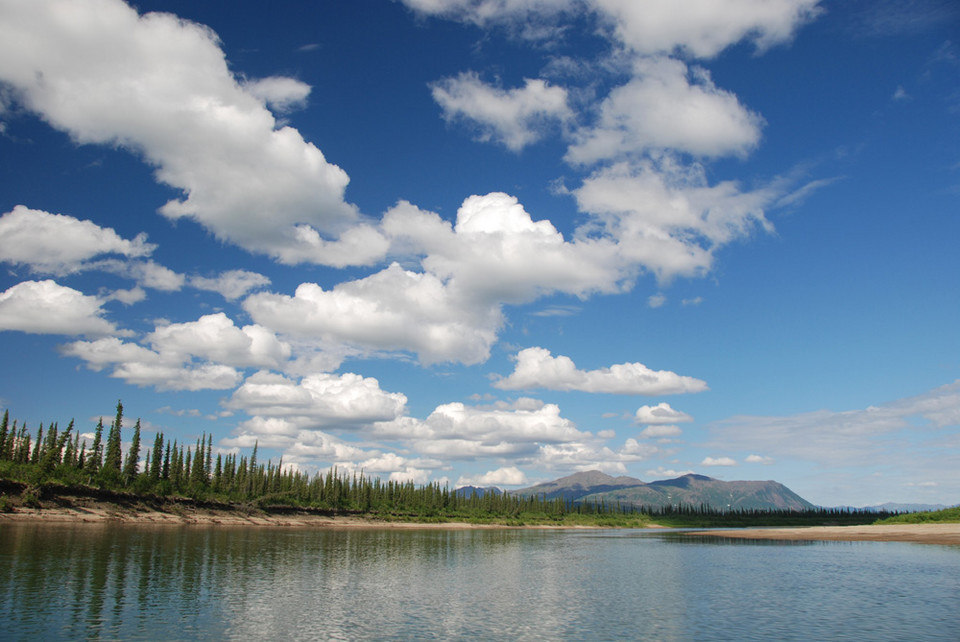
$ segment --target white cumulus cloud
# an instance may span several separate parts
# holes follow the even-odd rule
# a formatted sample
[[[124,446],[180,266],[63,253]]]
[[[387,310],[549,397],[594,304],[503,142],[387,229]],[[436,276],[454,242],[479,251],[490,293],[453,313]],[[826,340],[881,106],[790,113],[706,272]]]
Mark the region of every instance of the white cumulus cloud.
[[[542,79],[525,79],[524,87],[506,90],[484,83],[477,74],[469,72],[434,83],[431,87],[433,98],[442,108],[444,118],[448,121],[464,120],[475,125],[479,129],[478,140],[497,142],[516,152],[541,138],[544,129],[558,122],[565,121],[573,116],[567,105],[567,93],[563,88],[550,85]]]
[[[616,38],[632,50],[643,54],[680,53],[705,58],[713,57],[728,47],[743,40],[751,40],[761,49],[789,40],[797,28],[808,22],[819,13],[818,0],[701,0],[590,0],[589,4],[598,8],[611,24]]]
[[[193,357],[240,368],[250,367],[269,368],[280,368],[290,358],[291,350],[289,345],[281,341],[271,332],[260,326],[250,325],[238,328],[223,312],[204,316],[193,322],[165,325],[158,327],[144,339],[158,352],[185,361]]]
[[[151,386],[161,390],[223,390],[235,388],[242,376],[235,368],[221,364],[193,360],[183,355],[160,353],[134,343],[124,342],[114,336],[90,341],[76,341],[60,347],[61,353],[84,360],[88,368],[98,372],[112,366],[111,376],[139,386]]]
[[[682,431],[680,427],[675,425],[649,425],[641,431],[639,436],[643,438],[662,438],[673,437],[681,435]]]
[[[103,300],[97,297],[86,295],[79,291],[59,284],[52,280],[25,281],[12,286],[0,294],[0,330],[12,330],[35,334],[90,335],[110,335],[118,332],[114,324],[103,318],[105,312],[102,308]]]
[[[261,100],[278,112],[283,113],[304,107],[311,90],[309,85],[293,78],[277,76],[245,81],[242,85],[247,91]]]
[[[654,406],[644,405],[637,409],[635,416],[635,423],[640,424],[666,424],[692,422],[693,418],[688,414],[674,409],[666,402],[662,402]]]
[[[478,486],[482,487],[497,486],[519,486],[529,483],[524,472],[515,466],[509,466],[490,471],[479,475],[469,476],[461,476],[456,483],[456,487],[471,486]]]
[[[628,273],[618,256],[614,242],[609,239],[578,239],[569,243],[549,220],[534,220],[514,196],[498,192],[466,198],[458,210],[456,222],[453,226],[436,215],[402,202],[386,214],[383,221],[383,229],[393,240],[397,250],[420,256],[425,270],[447,281],[467,298],[488,303],[522,303],[556,291],[583,297],[595,292],[613,292],[623,288],[623,281]]]
[[[622,260],[645,268],[664,280],[679,276],[702,276],[712,268],[714,250],[735,240],[746,237],[757,228],[772,232],[773,227],[765,217],[764,209],[772,205],[780,195],[780,186],[775,184],[752,191],[744,191],[735,183],[728,181],[709,186],[703,166],[685,166],[668,154],[654,159],[618,163],[598,170],[586,179],[573,193],[581,210],[595,216],[595,224],[616,240]]]
[[[701,461],[701,465],[710,467],[719,466],[723,466],[727,467],[732,466],[736,466],[737,462],[733,459],[729,457],[720,457],[716,458],[707,456]]]
[[[493,383],[499,389],[510,390],[533,389],[573,390],[597,393],[648,395],[675,394],[700,392],[707,389],[706,383],[698,379],[663,370],[655,371],[638,362],[618,364],[605,368],[587,371],[579,370],[570,358],[562,355],[554,357],[548,349],[536,347],[522,350],[517,354],[514,373]]]
[[[416,353],[424,364],[456,360],[470,365],[486,360],[502,323],[502,315],[498,306],[478,307],[432,274],[407,271],[395,263],[380,272],[359,280],[341,283],[329,291],[313,283],[300,284],[293,297],[270,293],[253,294],[244,301],[243,307],[256,322],[274,331],[333,345],[346,344],[365,350],[405,350]]]
[[[116,145],[141,155],[155,170],[157,180],[182,191],[182,197],[169,201],[159,210],[170,219],[192,218],[220,238],[289,263],[308,262],[342,265],[346,257],[337,253],[337,242],[318,234],[337,236],[358,221],[357,209],[343,200],[348,176],[291,127],[279,127],[264,101],[288,103],[304,93],[303,85],[274,79],[245,86],[229,69],[217,37],[209,28],[163,13],[141,14],[120,0],[37,0],[30,2],[5,2],[0,27],[0,79],[11,87],[16,101],[80,143]],[[353,255],[351,262],[363,263],[378,259],[381,247]]]
[[[241,410],[254,417],[279,420],[298,430],[322,428],[355,428],[364,424],[395,419],[404,413],[407,399],[403,394],[383,391],[376,379],[349,373],[339,375],[322,373],[304,377],[298,381],[278,374],[262,371],[248,378],[233,394],[226,404],[229,409]]]
[[[0,261],[28,266],[34,272],[58,275],[64,275],[85,269],[94,257],[105,254],[119,254],[130,258],[149,256],[156,246],[146,242],[146,234],[140,234],[132,240],[122,239],[112,228],[103,228],[88,220],[82,220],[62,214],[54,214],[18,205],[0,217]]]
[[[644,58],[635,63],[634,78],[627,84],[614,89],[599,105],[599,122],[578,132],[566,156],[569,162],[585,164],[658,149],[668,149],[705,157],[712,157],[730,154],[743,155],[758,144],[763,121],[759,116],[743,107],[735,95],[714,85],[707,71],[701,68],[688,69],[683,61],[667,58]]]
[[[245,296],[250,291],[264,287],[271,283],[269,278],[261,274],[245,270],[238,269],[223,272],[215,277],[191,276],[188,282],[191,286],[198,289],[217,292],[230,302]]]

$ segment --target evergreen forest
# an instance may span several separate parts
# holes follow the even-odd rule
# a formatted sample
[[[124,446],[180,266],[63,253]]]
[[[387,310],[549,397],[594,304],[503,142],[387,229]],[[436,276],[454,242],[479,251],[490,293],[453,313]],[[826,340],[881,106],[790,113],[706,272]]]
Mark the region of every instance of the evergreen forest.
[[[866,524],[891,515],[842,509],[820,509],[801,511],[716,510],[708,506],[647,507],[603,502],[572,502],[564,499],[491,492],[466,494],[435,483],[420,485],[343,472],[335,468],[310,475],[289,466],[259,459],[256,444],[248,455],[213,453],[213,436],[204,434],[191,445],[168,440],[158,432],[149,448],[142,448],[140,420],[134,424],[126,453],[122,447],[123,405],[118,402],[114,419],[107,428],[100,419],[89,447],[72,420],[62,430],[56,421],[33,429],[10,419],[6,410],[0,423],[0,512],[11,512],[18,506],[41,508],[48,499],[66,496],[86,496],[114,502],[149,501],[156,505],[179,504],[271,512],[303,511],[329,515],[348,515],[380,520],[434,522],[456,521],[526,525],[544,524],[643,527],[651,523],[679,527],[840,524]]]

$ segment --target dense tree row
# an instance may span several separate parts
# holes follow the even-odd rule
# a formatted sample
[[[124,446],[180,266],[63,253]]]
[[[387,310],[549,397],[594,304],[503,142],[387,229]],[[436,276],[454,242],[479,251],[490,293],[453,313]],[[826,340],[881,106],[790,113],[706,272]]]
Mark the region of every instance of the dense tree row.
[[[204,434],[192,446],[169,441],[159,432],[141,462],[140,421],[136,422],[128,452],[122,453],[123,405],[118,402],[116,415],[108,429],[99,421],[90,448],[71,423],[62,431],[57,424],[40,425],[33,435],[26,425],[10,424],[7,412],[0,423],[0,477],[37,485],[55,483],[159,496],[183,496],[197,499],[256,504],[263,507],[303,507],[347,513],[418,517],[513,517],[536,515],[560,517],[570,514],[603,515],[630,514],[636,511],[595,503],[573,505],[562,499],[548,500],[538,496],[524,497],[502,493],[462,494],[436,483],[421,485],[340,472],[336,468],[312,476],[280,463],[258,461],[256,444],[249,456],[213,453],[213,436]]]
[[[26,425],[10,424],[7,411],[0,422],[0,478],[25,483],[34,488],[51,484],[75,488],[91,488],[158,497],[180,497],[277,508],[288,507],[397,518],[480,519],[487,518],[569,520],[585,515],[594,520],[635,519],[647,514],[660,523],[675,526],[726,526],[870,523],[891,513],[816,508],[807,511],[742,509],[718,510],[706,505],[640,506],[596,502],[578,503],[563,499],[489,492],[464,494],[437,483],[419,485],[333,470],[310,475],[278,462],[260,462],[256,444],[249,456],[213,453],[213,436],[204,434],[191,445],[169,441],[159,432],[141,460],[141,429],[137,420],[127,452],[122,450],[123,405],[118,402],[115,418],[108,428],[98,422],[90,447],[71,422],[62,431],[56,422],[39,426],[34,434]]]
[[[740,508],[728,509],[716,509],[705,504],[695,505],[680,504],[660,506],[637,506],[637,510],[652,517],[657,522],[677,527],[737,527],[760,526],[797,526],[831,524],[842,525],[868,524],[895,514],[890,512],[847,508],[831,508],[817,507],[804,510]]]

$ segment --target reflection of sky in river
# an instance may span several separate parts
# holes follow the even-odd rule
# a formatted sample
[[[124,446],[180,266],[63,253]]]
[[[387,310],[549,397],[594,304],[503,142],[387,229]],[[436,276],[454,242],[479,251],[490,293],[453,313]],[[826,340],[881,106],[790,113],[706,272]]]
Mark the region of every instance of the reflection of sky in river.
[[[671,640],[868,638],[873,639],[950,639],[960,620],[955,608],[960,584],[959,548],[890,543],[784,543],[692,538],[679,534],[626,531],[454,530],[323,530],[217,527],[138,527],[110,525],[50,525],[3,523],[0,533],[0,634],[3,639],[113,638],[132,639],[644,639]]]

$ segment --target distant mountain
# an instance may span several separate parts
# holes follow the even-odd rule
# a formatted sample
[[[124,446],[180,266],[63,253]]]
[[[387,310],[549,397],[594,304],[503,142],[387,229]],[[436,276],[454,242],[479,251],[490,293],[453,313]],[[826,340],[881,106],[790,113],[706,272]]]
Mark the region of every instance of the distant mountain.
[[[570,501],[576,501],[587,495],[618,490],[645,485],[643,481],[626,476],[614,477],[593,469],[593,471],[580,472],[549,482],[542,483],[528,488],[512,491],[513,494],[524,496],[544,496],[548,501],[560,497]]]
[[[870,511],[885,512],[915,512],[938,511],[948,507],[942,504],[903,503],[887,502],[888,503],[865,507],[861,510]]]
[[[625,476],[613,477],[598,471],[587,471],[513,492],[523,496],[540,495],[550,499],[560,497],[573,502],[604,502],[609,505],[614,504],[654,507],[675,505],[698,506],[703,505],[722,510],[749,509],[768,510],[772,509],[805,510],[816,507],[780,483],[773,481],[734,481],[726,482],[701,475],[689,474],[673,479],[648,482]]]
[[[468,498],[474,495],[482,497],[488,494],[498,495],[503,494],[504,491],[496,487],[487,487],[466,486],[455,489],[455,493],[459,496]]]

